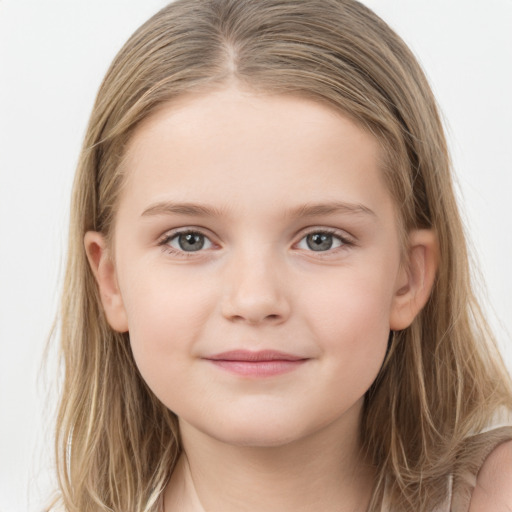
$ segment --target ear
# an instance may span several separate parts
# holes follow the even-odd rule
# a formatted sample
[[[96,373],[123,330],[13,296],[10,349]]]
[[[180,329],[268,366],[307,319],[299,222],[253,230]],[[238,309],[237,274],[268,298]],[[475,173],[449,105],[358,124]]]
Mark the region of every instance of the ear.
[[[407,259],[402,266],[399,274],[390,317],[390,329],[396,331],[402,330],[408,327],[427,302],[434,284],[438,261],[438,245],[437,238],[433,230],[422,229],[411,231],[409,235],[409,242],[407,254]]]
[[[109,324],[115,331],[122,332],[128,332],[128,327],[127,317],[126,313],[117,281],[115,266],[109,253],[105,238],[100,232],[90,231],[85,234],[84,243],[87,256],[92,271],[97,282],[101,300]]]

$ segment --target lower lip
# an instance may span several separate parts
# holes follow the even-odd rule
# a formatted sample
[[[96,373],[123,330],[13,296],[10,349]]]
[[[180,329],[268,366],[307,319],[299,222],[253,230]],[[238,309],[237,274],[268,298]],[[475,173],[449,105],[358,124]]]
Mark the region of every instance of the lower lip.
[[[216,366],[222,369],[239,375],[251,377],[267,377],[279,375],[290,372],[298,368],[308,360],[304,359],[291,361],[287,360],[250,361],[215,360],[208,360]]]

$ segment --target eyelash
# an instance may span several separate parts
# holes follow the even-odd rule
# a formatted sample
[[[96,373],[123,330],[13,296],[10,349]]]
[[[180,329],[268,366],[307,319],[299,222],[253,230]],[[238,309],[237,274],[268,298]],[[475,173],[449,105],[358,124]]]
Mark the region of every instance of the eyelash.
[[[190,229],[183,229],[185,230],[174,231],[165,235],[158,243],[164,252],[176,256],[185,258],[196,257],[199,253],[204,252],[203,250],[193,251],[186,251],[178,250],[168,245],[170,241],[181,235],[190,234],[200,235],[209,240],[208,236],[200,230]],[[349,239],[340,231],[328,228],[322,228],[309,231],[304,234],[299,241],[300,242],[308,236],[314,234],[325,234],[332,235],[340,241],[342,245],[333,249],[329,249],[326,251],[315,251],[311,250],[307,251],[315,254],[320,257],[327,257],[332,256],[334,252],[354,246],[355,242]]]

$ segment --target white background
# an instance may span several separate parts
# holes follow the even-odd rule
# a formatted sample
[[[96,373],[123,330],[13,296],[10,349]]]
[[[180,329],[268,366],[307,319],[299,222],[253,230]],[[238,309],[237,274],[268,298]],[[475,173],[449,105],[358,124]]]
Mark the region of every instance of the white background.
[[[97,88],[112,58],[130,34],[147,18],[165,4],[166,0],[90,0],[83,2],[64,0],[0,0],[0,457],[0,512],[38,511],[51,485],[51,393],[56,367],[51,365],[45,374],[39,371],[43,349],[57,306],[60,276],[64,265],[70,187],[81,142]],[[512,0],[366,0],[410,45],[426,69],[444,114],[465,218],[488,289],[488,311],[503,348],[508,365],[512,368],[511,334],[512,330],[512,208]]]

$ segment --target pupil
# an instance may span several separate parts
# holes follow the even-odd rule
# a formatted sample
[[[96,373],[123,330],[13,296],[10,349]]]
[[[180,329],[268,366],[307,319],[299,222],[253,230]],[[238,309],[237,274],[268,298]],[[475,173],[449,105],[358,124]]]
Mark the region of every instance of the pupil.
[[[194,251],[198,250],[202,248],[204,244],[204,239],[202,235],[195,233],[186,233],[179,236],[179,243],[180,247],[184,250]]]
[[[332,244],[332,235],[327,233],[319,234],[321,233],[315,233],[307,236],[307,241],[308,245],[312,250],[316,251],[327,250],[331,248]]]

